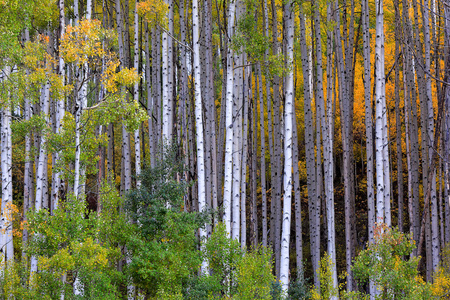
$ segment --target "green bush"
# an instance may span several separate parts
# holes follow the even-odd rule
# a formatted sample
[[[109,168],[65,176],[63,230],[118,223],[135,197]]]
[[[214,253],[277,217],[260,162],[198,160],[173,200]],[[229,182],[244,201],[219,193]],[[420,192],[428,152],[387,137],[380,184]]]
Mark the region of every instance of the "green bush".
[[[380,293],[379,299],[431,299],[431,294],[430,285],[424,282],[418,273],[417,268],[420,258],[411,256],[412,251],[415,247],[414,241],[409,234],[404,234],[395,229],[390,229],[384,224],[377,226],[375,230],[375,242],[369,245],[367,249],[362,251],[356,258],[352,269],[355,277],[360,284],[367,284],[369,279],[374,281]]]
[[[259,247],[247,253],[241,247],[240,243],[236,240],[229,238],[224,225],[219,223],[205,245],[203,252],[203,256],[208,262],[210,273],[202,275],[192,280],[190,285],[185,291],[185,298],[199,300],[204,299],[272,299],[271,294],[271,285],[275,282],[275,278],[272,273],[272,267],[271,252],[268,248]]]
[[[127,245],[131,260],[128,266],[128,271],[137,287],[144,291],[147,296],[163,299],[180,295],[184,287],[197,272],[201,263],[201,253],[198,249],[198,241],[195,235],[196,231],[205,224],[206,219],[201,214],[185,212],[183,208],[183,197],[186,193],[188,184],[184,182],[179,182],[175,180],[177,173],[183,172],[183,159],[177,155],[177,151],[175,147],[166,146],[155,167],[144,169],[140,176],[141,184],[140,188],[132,191],[128,194],[126,202],[126,211],[133,221],[134,234],[130,236]]]

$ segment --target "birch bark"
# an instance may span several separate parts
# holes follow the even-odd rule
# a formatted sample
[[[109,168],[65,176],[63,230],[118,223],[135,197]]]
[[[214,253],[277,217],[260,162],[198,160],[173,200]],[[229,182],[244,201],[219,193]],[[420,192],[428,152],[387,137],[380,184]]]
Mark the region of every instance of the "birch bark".
[[[293,159],[292,155],[293,139],[293,135],[294,101],[294,76],[293,71],[294,35],[294,20],[293,3],[290,1],[284,5],[285,31],[285,38],[287,50],[286,57],[289,71],[286,76],[284,116],[285,119],[284,134],[284,194],[282,226],[281,249],[280,274],[280,280],[282,285],[282,289],[287,292],[289,284],[289,260],[291,220],[291,208],[292,186],[292,169]]]
[[[205,178],[204,155],[203,132],[202,100],[201,95],[201,77],[200,54],[200,40],[199,35],[200,31],[199,16],[198,0],[193,0],[192,4],[193,24],[193,47],[194,65],[193,63],[194,71],[195,95],[195,113],[197,137],[197,163],[198,185],[198,193],[199,211],[203,211],[206,207],[206,199]],[[208,266],[206,260],[203,260],[201,268],[201,273],[206,274]],[[206,237],[206,232],[202,227],[200,230],[200,239],[203,241]]]
[[[226,114],[225,118],[226,134],[225,157],[224,187],[223,206],[224,211],[223,220],[225,224],[227,233],[231,235],[231,207],[232,185],[232,168],[233,160],[232,156],[233,146],[233,79],[233,52],[232,47],[228,47],[227,52],[227,71],[226,94]],[[234,24],[236,4],[234,0],[230,0],[228,8],[228,26],[227,30],[228,34],[228,44],[230,44],[234,29]]]

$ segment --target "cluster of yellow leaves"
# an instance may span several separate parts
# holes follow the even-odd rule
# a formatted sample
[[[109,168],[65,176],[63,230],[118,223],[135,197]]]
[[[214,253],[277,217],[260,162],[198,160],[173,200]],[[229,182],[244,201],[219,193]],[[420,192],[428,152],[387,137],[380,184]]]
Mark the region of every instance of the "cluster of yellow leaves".
[[[13,222],[21,219],[21,214],[18,207],[10,202],[8,202],[1,213],[1,218],[5,220],[8,227],[12,226]],[[20,228],[15,228],[17,227],[13,226],[13,236],[18,236],[19,238],[22,234],[23,226],[23,222],[20,222]],[[7,234],[7,229],[9,228],[5,227],[0,230],[1,234]]]
[[[117,92],[119,86],[131,86],[140,80],[140,76],[135,68],[130,69],[124,68],[118,72],[116,72],[117,67],[121,64],[117,61],[111,61],[107,66],[105,71],[102,76],[102,82],[106,89],[108,91],[112,93]]]
[[[445,272],[441,267],[436,273],[434,278],[434,282],[431,288],[433,296],[440,297],[444,299],[449,299],[450,297],[450,275]]]
[[[88,238],[82,242],[75,241],[70,243],[70,247],[62,248],[57,251],[53,256],[49,257],[43,256],[39,256],[39,262],[41,270],[51,270],[61,275],[70,270],[76,269],[81,267],[86,270],[103,270],[108,267],[108,249],[103,247],[97,243],[92,238]]]
[[[47,52],[50,36],[39,35],[35,41],[25,43],[23,62],[27,68],[31,73],[26,77],[29,84],[38,86],[50,82],[50,89],[55,98],[60,98],[64,94],[68,93],[72,89],[72,85],[64,85],[60,76],[54,72],[54,66],[58,64],[55,58]]]
[[[83,65],[88,62],[89,59],[93,57],[98,57],[100,58],[106,55],[106,54],[102,46],[102,38],[104,34],[100,20],[89,20],[85,19],[80,22],[78,26],[68,26],[61,42],[60,52],[66,63],[75,63],[78,65]]]
[[[150,25],[150,27],[158,25],[163,26],[168,23],[167,22],[168,5],[162,0],[151,0],[147,1],[141,2],[138,5],[138,12]]]

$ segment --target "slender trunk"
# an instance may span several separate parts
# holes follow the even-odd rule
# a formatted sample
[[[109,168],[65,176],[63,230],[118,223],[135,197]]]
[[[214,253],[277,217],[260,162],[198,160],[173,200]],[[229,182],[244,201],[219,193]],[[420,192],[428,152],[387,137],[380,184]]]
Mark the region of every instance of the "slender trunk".
[[[244,95],[243,104],[244,108],[243,119],[243,138],[241,165],[241,194],[240,198],[241,202],[240,206],[241,208],[241,215],[240,219],[241,223],[241,248],[245,249],[247,242],[246,231],[247,227],[246,216],[246,201],[247,197],[246,193],[247,175],[248,144],[248,124],[249,114],[249,104],[252,100],[251,89],[251,70],[248,66],[246,75],[244,81]],[[247,86],[245,83],[248,82]]]
[[[282,131],[280,118],[281,114],[281,108],[280,110],[281,102],[279,93],[280,83],[280,79],[278,75],[274,73],[273,80],[273,88],[274,120],[273,126],[274,134],[273,147],[274,145],[274,156],[272,156],[274,164],[271,166],[274,170],[274,175],[272,178],[272,200],[274,204],[274,211],[271,212],[275,214],[274,223],[274,227],[270,229],[274,232],[274,238],[275,272],[279,280],[280,278],[280,272],[281,246],[280,242],[281,236],[281,228],[282,206],[281,196],[283,185],[282,176],[282,144],[281,131]],[[279,52],[278,31],[277,8],[274,0],[271,1],[272,7],[272,53],[275,57]],[[273,192],[273,191],[275,191],[275,196]]]
[[[200,54],[200,44],[199,35],[200,31],[199,16],[198,0],[193,0],[192,4],[193,24],[193,47],[194,65],[193,63],[194,71],[195,95],[195,111],[197,139],[197,158],[198,190],[199,211],[203,211],[206,207],[206,201],[205,178],[204,155],[203,130],[203,125],[201,89],[201,77]],[[201,268],[201,273],[206,274],[208,266],[206,260],[203,260]],[[200,239],[203,241],[206,237],[206,232],[202,227],[200,230]]]
[[[313,116],[312,118],[310,77],[311,70],[310,68],[309,55],[306,43],[305,30],[305,18],[302,10],[302,6],[300,5],[301,10],[299,14],[300,18],[300,46],[302,61],[304,97],[305,140],[305,153],[306,161],[307,183],[309,215],[311,252],[312,256],[312,263],[314,278],[314,285],[318,288],[320,288],[319,274],[318,273],[320,257],[320,219],[316,219],[316,213],[319,200],[316,194],[316,175],[314,151]]]
[[[141,172],[141,159],[140,138],[139,127],[134,132],[135,163],[136,181],[136,188],[140,188],[140,181],[139,176]],[[139,67],[139,20],[137,6],[138,2],[137,0],[134,15],[134,67],[138,73]],[[134,86],[134,101],[139,102],[139,81]],[[134,288],[133,293],[134,295]]]
[[[394,81],[395,89],[395,103],[396,125],[396,135],[397,157],[397,180],[398,202],[398,228],[400,232],[403,232],[403,213],[404,209],[403,200],[404,196],[403,185],[403,164],[402,147],[401,143],[402,139],[400,112],[400,72],[399,63],[400,62],[396,61],[395,72],[395,83]],[[395,44],[395,59],[399,60],[401,36],[399,25],[395,29],[395,35],[396,39]],[[395,2],[395,19],[397,24],[400,24],[400,14],[399,1],[397,0]]]
[[[284,194],[282,226],[281,251],[280,274],[280,280],[284,291],[288,291],[289,279],[289,263],[291,220],[292,175],[293,157],[292,147],[297,147],[293,142],[293,125],[294,127],[293,121],[295,109],[294,76],[293,68],[294,60],[294,11],[293,2],[288,2],[284,7],[285,29],[285,38],[287,50],[286,52],[287,63],[292,66],[286,76],[284,115],[285,119],[284,136],[285,140],[284,145]],[[297,164],[297,160],[293,163]]]
[[[1,127],[0,131],[1,137],[1,163],[2,185],[2,194],[1,211],[2,213],[0,221],[1,230],[0,237],[0,248],[3,255],[3,259],[10,263],[14,258],[14,252],[12,230],[13,230],[12,217],[13,194],[12,193],[12,155],[11,132],[11,107],[8,99],[0,111],[1,115]],[[11,68],[7,66],[3,71],[3,74],[0,75],[0,82],[9,80],[8,77],[10,76]],[[5,269],[3,265],[2,270]]]
[[[233,147],[233,79],[233,52],[232,47],[228,47],[227,52],[227,69],[226,98],[226,118],[225,122],[226,134],[225,157],[224,193],[223,200],[223,207],[224,211],[223,220],[225,224],[227,233],[231,235],[231,210],[232,188],[232,171],[233,159],[232,155]],[[236,4],[234,0],[229,2],[228,13],[228,44],[231,44],[231,38],[233,34]]]
[[[263,94],[262,77],[261,66],[259,63],[258,68],[258,78],[259,98],[260,120],[260,136],[261,150],[260,154],[261,160],[261,165],[260,178],[261,182],[262,212],[262,243],[264,247],[267,247],[267,206],[266,183],[266,161],[265,154],[266,150],[265,146],[265,124],[264,109]]]

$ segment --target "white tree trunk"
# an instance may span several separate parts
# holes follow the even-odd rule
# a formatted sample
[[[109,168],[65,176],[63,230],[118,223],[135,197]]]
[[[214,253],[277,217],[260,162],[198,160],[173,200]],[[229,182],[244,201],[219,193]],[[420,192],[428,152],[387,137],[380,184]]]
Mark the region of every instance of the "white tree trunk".
[[[140,141],[139,126],[134,132],[134,137],[135,159],[136,185],[136,189],[140,187],[140,181],[139,176],[141,172],[141,156]],[[138,2],[137,0],[134,15],[134,67],[138,73],[139,67],[139,20],[137,6]],[[139,82],[136,82],[134,86],[134,100],[139,103]]]
[[[51,193],[51,204],[52,206],[51,211],[53,212],[58,206],[59,197],[60,191],[62,191],[64,187],[64,183],[61,178],[61,172],[53,172],[53,180],[52,185],[53,189]],[[62,121],[64,116],[65,110],[65,97],[63,96],[57,100],[56,104],[55,129],[56,127],[55,133],[58,134],[61,132],[62,126]],[[59,0],[59,12],[60,38],[62,38],[65,32],[65,19],[64,4],[64,0]],[[60,54],[59,61],[59,71],[58,75],[60,76],[63,86],[65,83],[65,64],[64,60]],[[56,152],[54,157],[55,157],[54,165],[58,164],[60,153]]]
[[[198,190],[198,195],[199,211],[203,211],[206,207],[206,198],[205,177],[204,154],[203,129],[202,103],[201,92],[201,76],[200,53],[200,29],[198,0],[193,0],[192,4],[193,24],[193,47],[194,65],[193,63],[194,71],[195,95],[195,115],[196,121],[197,143],[197,158]],[[206,274],[208,268],[207,261],[203,260],[201,268],[201,273]],[[206,236],[206,230],[202,228],[200,230],[200,238],[203,243]]]
[[[231,235],[231,209],[232,187],[232,176],[233,178],[232,170],[233,160],[232,156],[233,146],[233,79],[233,51],[231,47],[231,39],[234,30],[235,8],[236,5],[235,0],[231,0],[228,9],[228,44],[229,46],[227,50],[227,72],[226,95],[226,118],[225,122],[226,130],[225,159],[224,186],[223,207],[224,211],[223,220],[225,224],[227,233]]]
[[[376,112],[375,143],[376,155],[376,176],[377,192],[376,197],[377,223],[385,223],[385,212],[384,191],[387,187],[384,181],[384,177],[383,148],[388,145],[384,145],[383,131],[384,123],[383,114],[385,111],[383,104],[385,101],[385,86],[384,63],[384,39],[383,8],[383,0],[376,0],[376,34],[375,55],[376,81],[375,92],[376,106],[375,104]]]
[[[11,205],[13,204],[12,193],[12,155],[11,132],[11,109],[9,99],[7,99],[1,108],[1,161],[2,183],[2,195],[0,229],[1,229],[0,238],[0,248],[4,256],[2,260],[10,261],[14,258],[12,230],[12,214]],[[10,74],[10,67],[6,67],[1,75],[0,82],[4,80],[7,81]]]
[[[302,61],[304,97],[305,140],[305,153],[307,177],[308,203],[309,208],[310,240],[313,272],[314,274],[314,286],[319,289],[320,287],[319,275],[317,271],[319,267],[320,253],[320,219],[316,220],[315,215],[321,215],[314,213],[317,211],[316,204],[319,200],[316,194],[316,175],[314,151],[313,121],[311,103],[311,87],[310,83],[311,73],[309,57],[309,53],[306,42],[306,37],[305,18],[301,5],[300,8],[299,16],[300,22],[300,46]]]
[[[293,68],[290,68],[286,76],[284,115],[285,122],[284,131],[284,198],[283,207],[282,228],[281,245],[280,278],[283,291],[287,292],[289,285],[289,260],[291,217],[292,176],[292,147],[298,146],[293,144],[293,125],[292,123],[294,111],[294,79]],[[285,5],[284,11],[287,48],[286,58],[289,65],[293,64],[294,40],[294,20],[293,3],[290,2]]]
[[[45,134],[42,134],[40,143],[38,164],[36,174],[36,187],[35,206],[35,210],[38,211],[42,208],[43,202],[44,192],[43,194],[44,186],[44,176],[46,176],[45,169],[45,164],[47,164],[47,153],[45,148],[46,142],[46,138]],[[49,100],[50,95],[49,94],[50,84],[48,81],[44,86],[41,91],[42,95],[42,102],[41,113],[43,114],[47,124],[48,124]],[[30,274],[36,273],[38,268],[37,256],[32,256],[31,259]]]

